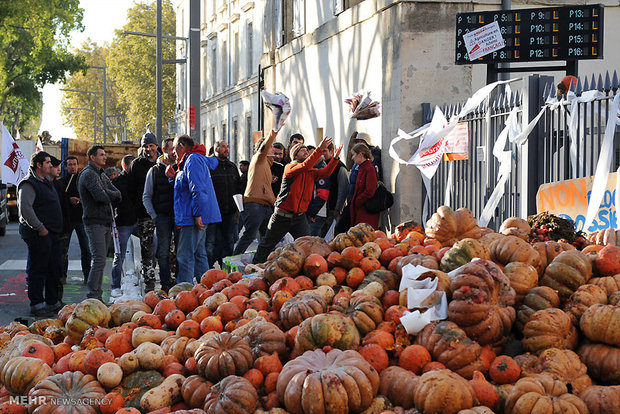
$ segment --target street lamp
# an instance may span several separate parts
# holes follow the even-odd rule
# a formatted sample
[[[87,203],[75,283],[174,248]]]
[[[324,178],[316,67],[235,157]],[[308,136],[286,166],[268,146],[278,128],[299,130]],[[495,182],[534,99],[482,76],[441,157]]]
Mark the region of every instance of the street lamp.
[[[60,89],[61,91],[68,92],[73,92],[82,93],[93,94],[94,98],[94,109],[82,108],[66,108],[69,109],[86,110],[94,112],[94,123],[93,128],[94,130],[93,141],[95,144],[97,139],[96,135],[97,127],[96,125],[97,121],[97,92],[93,91],[80,90],[72,89]],[[104,137],[105,135],[105,119],[104,121]],[[104,105],[104,115],[105,113],[105,103]],[[105,94],[104,97],[105,100]],[[104,140],[105,143],[105,137]]]

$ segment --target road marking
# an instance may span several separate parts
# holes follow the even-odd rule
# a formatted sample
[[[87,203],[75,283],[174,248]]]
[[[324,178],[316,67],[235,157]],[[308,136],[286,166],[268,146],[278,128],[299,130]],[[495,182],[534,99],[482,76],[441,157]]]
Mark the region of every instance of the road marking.
[[[27,260],[8,260],[0,265],[0,270],[13,271],[25,271],[27,264]],[[81,260],[69,260],[68,271],[81,271]]]

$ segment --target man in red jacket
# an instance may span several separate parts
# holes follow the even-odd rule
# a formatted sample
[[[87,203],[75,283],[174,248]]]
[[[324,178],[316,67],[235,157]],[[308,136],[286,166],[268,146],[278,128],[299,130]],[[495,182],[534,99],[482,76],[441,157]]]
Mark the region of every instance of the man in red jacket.
[[[310,155],[307,149],[301,142],[291,146],[290,157],[293,161],[286,165],[281,188],[275,204],[275,210],[270,219],[266,235],[261,241],[254,256],[253,263],[263,263],[269,254],[286,233],[290,232],[293,237],[297,238],[308,234],[309,230],[305,214],[313,195],[315,181],[329,176],[337,166],[342,146],[337,147],[333,157],[327,166],[321,169],[313,168],[325,150],[334,140],[326,137],[321,142],[317,150]]]

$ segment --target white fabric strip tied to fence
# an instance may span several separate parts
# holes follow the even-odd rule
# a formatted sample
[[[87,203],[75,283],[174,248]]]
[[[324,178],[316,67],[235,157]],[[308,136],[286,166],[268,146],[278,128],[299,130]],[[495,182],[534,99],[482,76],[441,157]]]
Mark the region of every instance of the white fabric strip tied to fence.
[[[585,221],[581,230],[585,231],[589,228],[593,221],[599,208],[605,192],[609,174],[611,170],[613,159],[613,155],[614,141],[616,125],[620,125],[620,117],[619,119],[620,110],[619,106],[620,102],[620,93],[617,93],[614,98],[612,104],[610,105],[605,133],[601,147],[591,192]],[[619,205],[619,199],[618,192],[620,192],[620,184],[617,180],[616,191],[616,212],[618,211]],[[618,223],[615,227],[618,228]]]
[[[578,134],[578,127],[580,119],[578,115],[578,103],[587,103],[595,101],[595,100],[605,98],[605,95],[602,91],[595,90],[584,91],[578,98],[573,91],[568,91],[567,98],[570,103],[570,112],[568,115],[569,120],[568,125],[568,130],[570,141],[570,157],[572,173],[572,177],[578,177],[577,166],[578,168],[577,155],[577,147],[578,143],[583,146],[585,138],[584,137],[584,129],[581,130],[581,134]],[[582,119],[585,119],[585,111],[582,115]]]
[[[436,106],[431,122],[415,130],[408,134],[399,129],[398,136],[391,141],[389,151],[390,156],[401,164],[414,165],[420,170],[426,190],[426,196],[422,218],[425,222],[428,216],[428,202],[430,198],[431,180],[435,174],[445,151],[446,144],[445,137],[457,125],[460,120],[471,112],[483,102],[497,86],[510,83],[521,79],[517,78],[492,83],[481,88],[468,99],[459,113],[451,118],[449,123],[440,109]],[[408,161],[401,158],[393,147],[401,141],[413,139],[422,136],[417,150]]]

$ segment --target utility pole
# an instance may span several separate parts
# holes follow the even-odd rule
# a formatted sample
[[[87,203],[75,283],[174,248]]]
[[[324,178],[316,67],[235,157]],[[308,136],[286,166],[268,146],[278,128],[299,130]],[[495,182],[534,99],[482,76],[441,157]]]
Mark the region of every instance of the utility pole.
[[[190,137],[196,142],[200,142],[200,75],[200,0],[189,0],[189,52],[187,57],[189,61],[188,70],[189,68],[189,86],[188,127]]]
[[[162,0],[157,0],[157,16],[156,39],[156,138],[160,143],[162,140],[162,120],[163,116],[162,105],[162,87],[163,73],[162,50]]]

